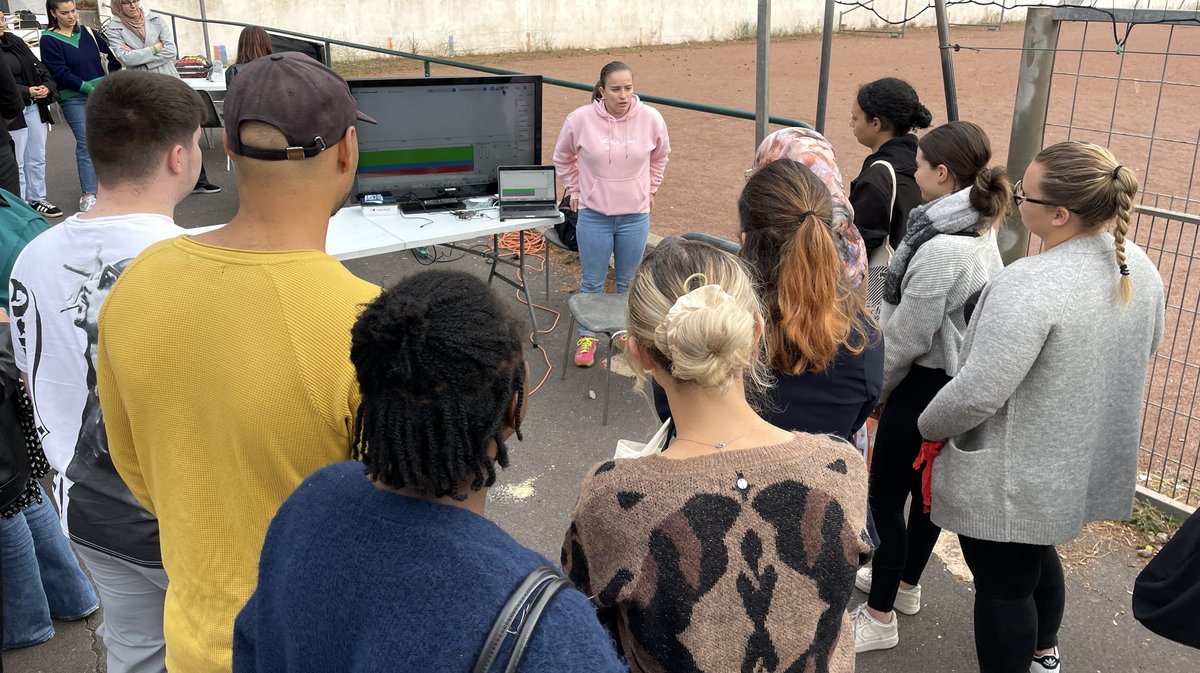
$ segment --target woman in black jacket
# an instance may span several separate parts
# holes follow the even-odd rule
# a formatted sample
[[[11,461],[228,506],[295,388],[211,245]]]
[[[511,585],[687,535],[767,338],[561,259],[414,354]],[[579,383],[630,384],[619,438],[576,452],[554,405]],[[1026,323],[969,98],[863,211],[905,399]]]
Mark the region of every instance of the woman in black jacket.
[[[894,249],[904,236],[909,210],[923,202],[920,190],[915,181],[917,139],[912,131],[927,128],[933,123],[931,113],[920,101],[917,94],[906,81],[888,77],[861,86],[851,109],[851,125],[857,141],[873,151],[864,161],[859,177],[851,183],[850,198],[854,211],[854,222],[860,232],[869,255],[887,241]]]
[[[4,14],[0,11],[0,56],[15,80],[25,106],[24,113],[11,121],[8,125],[20,174],[20,197],[24,199],[38,212],[48,218],[63,217],[63,211],[46,200],[46,124],[51,122],[49,106],[57,94],[56,85],[48,70],[19,36],[8,32]]]

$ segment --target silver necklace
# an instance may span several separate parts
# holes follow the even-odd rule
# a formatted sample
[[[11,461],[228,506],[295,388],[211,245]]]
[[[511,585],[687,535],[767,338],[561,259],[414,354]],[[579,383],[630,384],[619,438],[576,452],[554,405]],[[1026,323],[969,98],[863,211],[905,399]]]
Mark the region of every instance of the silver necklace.
[[[716,449],[720,450],[725,448],[729,445],[745,437],[753,432],[753,430],[744,433],[730,440],[713,444],[696,440],[676,436],[675,441],[681,441],[695,443],[704,446],[710,446]]]

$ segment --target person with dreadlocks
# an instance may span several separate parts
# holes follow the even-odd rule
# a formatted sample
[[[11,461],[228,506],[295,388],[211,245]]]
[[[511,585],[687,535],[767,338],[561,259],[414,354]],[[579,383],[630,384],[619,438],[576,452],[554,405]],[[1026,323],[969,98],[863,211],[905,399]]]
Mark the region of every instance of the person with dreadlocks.
[[[484,282],[464,272],[427,271],[402,281],[369,304],[351,331],[351,356],[363,397],[354,424],[353,460],[317,470],[283,505],[266,534],[257,588],[234,624],[234,673],[371,670],[467,672],[478,656],[490,627],[513,588],[534,569],[554,564],[521,545],[483,515],[487,492],[496,479],[496,467],[509,465],[508,438],[520,437],[528,392],[520,326]],[[626,671],[587,598],[572,588],[554,595],[527,646],[519,671]]]

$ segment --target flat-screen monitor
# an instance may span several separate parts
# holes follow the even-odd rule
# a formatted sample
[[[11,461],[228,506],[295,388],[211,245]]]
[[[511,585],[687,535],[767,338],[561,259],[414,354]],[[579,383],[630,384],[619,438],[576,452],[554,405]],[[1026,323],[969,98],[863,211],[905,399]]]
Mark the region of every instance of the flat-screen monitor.
[[[322,63],[325,63],[325,46],[320,43],[272,33],[268,33],[273,53],[278,53],[288,51],[294,51],[302,53]]]
[[[360,156],[356,179],[357,193],[391,192],[402,205],[411,204],[435,205],[453,203],[463,198],[496,194],[499,166],[539,165],[541,161],[542,76],[502,76],[366,79],[349,80],[350,88],[360,110],[378,121],[377,125],[357,123]]]

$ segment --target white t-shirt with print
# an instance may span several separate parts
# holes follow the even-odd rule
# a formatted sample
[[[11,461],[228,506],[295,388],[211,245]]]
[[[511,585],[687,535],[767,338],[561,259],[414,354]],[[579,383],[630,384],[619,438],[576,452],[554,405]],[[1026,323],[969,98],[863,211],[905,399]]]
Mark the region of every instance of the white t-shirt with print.
[[[135,214],[129,216],[86,218],[74,215],[37,237],[25,247],[14,266],[10,282],[10,312],[16,364],[27,378],[47,459],[58,475],[57,491],[64,529],[74,541],[142,565],[161,565],[156,520],[138,504],[116,472],[109,457],[97,391],[95,363],[100,306],[123,270],[145,247],[186,232],[165,215]]]

